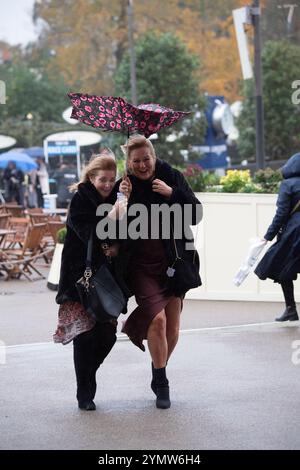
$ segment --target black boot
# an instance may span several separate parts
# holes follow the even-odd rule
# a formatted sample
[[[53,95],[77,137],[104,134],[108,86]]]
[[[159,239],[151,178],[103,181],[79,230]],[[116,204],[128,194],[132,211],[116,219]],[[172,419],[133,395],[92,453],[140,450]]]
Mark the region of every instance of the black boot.
[[[154,379],[157,399],[156,400],[156,407],[161,409],[165,409],[170,408],[171,404],[169,394],[169,384],[168,380],[166,376],[166,369],[164,366],[163,368],[157,369],[153,368],[154,375]]]
[[[156,387],[156,385],[154,375],[154,367],[153,362],[151,363],[152,373],[151,388],[155,395],[157,394]]]
[[[275,320],[279,322],[290,321],[295,321],[299,320],[298,314],[295,306],[288,306],[281,316],[275,319]]]
[[[89,411],[94,410],[96,410],[96,406],[94,402],[95,401],[89,400],[88,401],[82,402],[79,401],[78,403],[78,407],[83,410]]]

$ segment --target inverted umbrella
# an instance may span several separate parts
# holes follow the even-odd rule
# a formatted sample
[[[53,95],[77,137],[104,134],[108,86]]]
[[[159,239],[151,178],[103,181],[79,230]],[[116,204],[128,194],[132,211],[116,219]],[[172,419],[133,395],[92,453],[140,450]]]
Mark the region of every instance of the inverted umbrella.
[[[128,134],[138,132],[146,137],[148,137],[163,128],[173,124],[182,118],[189,114],[189,112],[175,111],[157,104],[142,104],[135,106],[127,102],[122,97],[101,96],[76,93],[70,93],[68,94],[73,106],[71,117],[100,130],[125,132]]]
[[[11,161],[15,163],[17,168],[25,172],[27,172],[37,168],[37,165],[33,159],[25,153],[16,151],[11,151],[3,153],[0,156],[0,168],[5,168],[8,164]]]

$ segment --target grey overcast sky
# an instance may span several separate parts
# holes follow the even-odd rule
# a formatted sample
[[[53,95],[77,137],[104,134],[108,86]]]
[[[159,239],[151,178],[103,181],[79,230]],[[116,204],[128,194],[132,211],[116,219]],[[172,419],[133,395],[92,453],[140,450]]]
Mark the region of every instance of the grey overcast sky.
[[[36,39],[36,35],[35,28],[31,19],[31,17],[34,0],[0,0],[0,40],[4,40],[13,45],[20,44],[25,45],[30,41]]]

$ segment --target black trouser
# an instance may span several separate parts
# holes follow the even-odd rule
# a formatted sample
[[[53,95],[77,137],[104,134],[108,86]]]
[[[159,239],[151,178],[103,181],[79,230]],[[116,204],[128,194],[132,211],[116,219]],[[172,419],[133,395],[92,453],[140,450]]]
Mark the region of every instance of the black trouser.
[[[74,338],[73,343],[74,362],[77,384],[77,399],[80,403],[94,399],[96,391],[96,373],[99,367],[111,350],[116,341],[116,326],[112,323],[108,322],[106,323],[97,323],[93,329],[83,333]]]
[[[294,287],[292,279],[291,281],[285,281],[281,283],[282,290],[283,292],[286,305],[288,307],[290,306],[295,307],[294,291]]]

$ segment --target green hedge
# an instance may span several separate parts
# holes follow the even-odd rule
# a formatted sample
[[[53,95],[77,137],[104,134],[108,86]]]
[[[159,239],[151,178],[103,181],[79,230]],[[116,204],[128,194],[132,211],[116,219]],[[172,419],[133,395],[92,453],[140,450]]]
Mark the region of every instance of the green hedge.
[[[279,186],[282,180],[282,176],[280,171],[269,168],[255,172],[252,178],[249,170],[229,170],[226,172],[226,176],[220,177],[212,173],[203,170],[200,165],[192,164],[181,170],[192,189],[196,192],[214,192],[237,193],[269,193],[274,194],[278,192]]]

